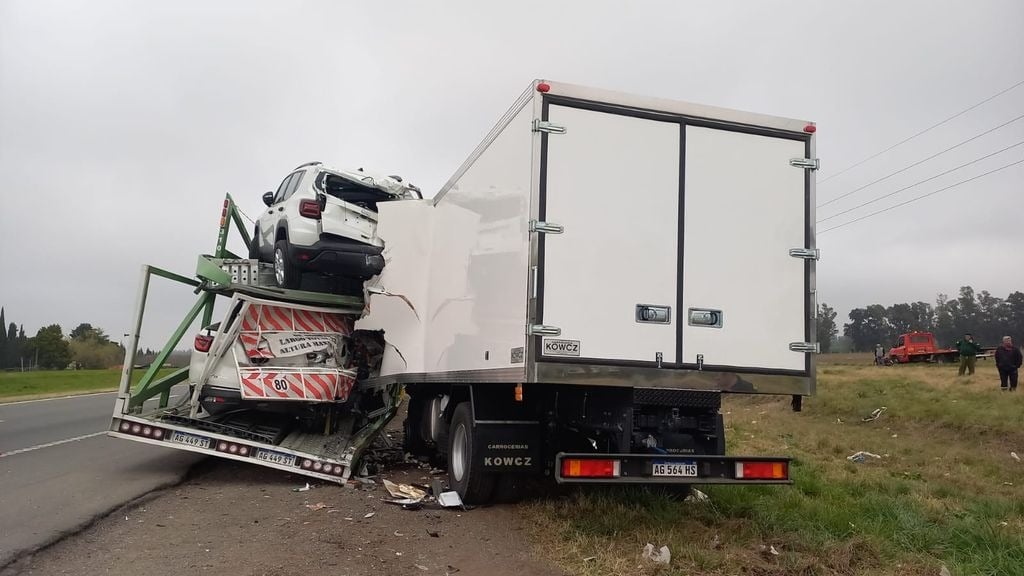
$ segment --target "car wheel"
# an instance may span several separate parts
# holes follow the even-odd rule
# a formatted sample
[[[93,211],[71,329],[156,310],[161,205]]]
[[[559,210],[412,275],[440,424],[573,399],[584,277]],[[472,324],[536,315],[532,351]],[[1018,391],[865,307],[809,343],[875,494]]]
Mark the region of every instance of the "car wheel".
[[[276,282],[279,288],[294,289],[299,287],[300,279],[300,272],[296,266],[290,261],[288,254],[288,244],[287,240],[282,239],[275,244],[273,264]]]
[[[471,407],[469,402],[462,402],[456,408],[452,417],[449,436],[448,468],[449,484],[460,496],[465,504],[487,504],[491,499],[495,484],[495,475],[484,473],[481,459],[472,457],[478,449],[473,432]]]
[[[249,259],[260,260],[259,243],[259,230],[258,226],[254,228],[253,236],[249,248]]]

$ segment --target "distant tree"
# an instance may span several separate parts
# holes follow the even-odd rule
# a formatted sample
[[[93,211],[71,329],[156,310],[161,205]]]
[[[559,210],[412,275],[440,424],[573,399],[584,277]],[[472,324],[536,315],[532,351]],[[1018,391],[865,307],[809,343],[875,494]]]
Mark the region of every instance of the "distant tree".
[[[1007,296],[1004,302],[1004,311],[1007,321],[1004,335],[1009,335],[1014,336],[1015,341],[1024,343],[1024,292],[1016,291]]]
[[[69,339],[80,341],[95,340],[101,343],[109,343],[109,338],[102,329],[93,326],[89,323],[82,323],[69,333]]]
[[[895,341],[894,331],[886,318],[886,308],[878,304],[874,304],[864,308],[855,308],[849,313],[850,323],[844,325],[844,334],[851,339],[854,351],[872,351],[877,343],[887,347]]]
[[[85,339],[74,339],[69,342],[72,358],[82,369],[105,369],[118,365],[123,357],[123,349],[116,344],[108,342],[102,342],[95,338],[87,338]]]
[[[888,324],[891,328],[892,332],[888,341],[891,342],[895,340],[894,336],[907,333],[912,331],[919,330],[918,323],[911,305],[906,303],[891,305],[886,311],[886,315]]]
[[[0,307],[0,371],[4,368],[8,367],[8,342],[6,329],[5,312],[4,307]]]
[[[913,319],[913,325],[915,330],[922,331],[933,332],[935,320],[933,307],[929,303],[918,301],[910,304],[911,312]]]
[[[64,338],[60,325],[54,324],[40,329],[32,339],[29,347],[33,355],[38,358],[38,367],[48,369],[65,369],[72,359],[70,346]]]
[[[7,328],[6,337],[6,342],[4,354],[0,359],[0,367],[7,368],[12,368],[20,366],[20,360],[25,344],[24,334],[19,335],[16,324],[12,322]]]
[[[829,353],[832,349],[832,344],[838,333],[838,330],[835,321],[837,314],[833,308],[822,302],[818,307],[816,325],[817,338],[822,353]]]

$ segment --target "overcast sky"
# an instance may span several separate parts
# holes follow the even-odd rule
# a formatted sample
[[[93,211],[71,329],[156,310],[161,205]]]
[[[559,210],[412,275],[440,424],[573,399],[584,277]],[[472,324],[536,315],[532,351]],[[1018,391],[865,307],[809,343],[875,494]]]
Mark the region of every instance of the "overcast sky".
[[[1024,4],[1018,0],[825,2],[723,1],[311,2],[148,2],[0,0],[0,306],[31,335],[45,324],[59,323],[67,330],[88,321],[117,337],[127,331],[143,262],[191,275],[197,254],[213,250],[221,201],[229,191],[250,216],[261,211],[261,193],[274,188],[294,166],[312,160],[401,174],[433,195],[534,77],[817,121],[820,180],[1024,79]],[[1024,288],[1024,163],[909,205],[820,235],[819,298],[841,310],[872,303],[926,300],[968,284],[1000,296]],[[819,204],[1024,114],[1023,85],[931,132],[819,186]],[[1024,140],[1024,119],[818,210],[820,219]],[[1024,158],[1021,146],[819,225],[824,229]],[[189,307],[190,291],[156,290],[143,340],[153,346]]]

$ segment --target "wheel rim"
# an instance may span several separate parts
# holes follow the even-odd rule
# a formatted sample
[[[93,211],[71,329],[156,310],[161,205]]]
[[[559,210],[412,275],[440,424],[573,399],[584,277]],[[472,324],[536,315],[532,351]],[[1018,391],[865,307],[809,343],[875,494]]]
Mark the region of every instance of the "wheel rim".
[[[468,441],[466,427],[461,423],[456,429],[453,439],[451,453],[451,470],[454,481],[461,482],[465,474],[467,467],[467,447]]]
[[[275,278],[278,284],[279,285],[283,286],[286,280],[285,276],[284,255],[280,249],[275,249],[274,256],[274,268]]]

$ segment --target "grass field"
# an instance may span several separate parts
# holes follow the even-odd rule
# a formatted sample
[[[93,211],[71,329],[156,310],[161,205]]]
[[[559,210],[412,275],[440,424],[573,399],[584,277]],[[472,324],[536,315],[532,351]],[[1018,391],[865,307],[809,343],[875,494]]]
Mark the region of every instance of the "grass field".
[[[80,370],[17,372],[0,372],[0,399],[27,396],[99,391],[116,389],[121,377],[120,370]],[[133,382],[138,382],[146,370],[134,370],[133,375]],[[161,370],[160,375],[166,375],[171,370]]]
[[[803,413],[790,412],[788,398],[729,397],[723,405],[731,454],[783,454],[793,456],[793,486],[701,487],[710,497],[709,503],[685,503],[662,492],[639,489],[580,490],[566,497],[536,501],[525,508],[541,551],[574,575],[623,574],[693,575],[697,574],[792,575],[939,575],[943,564],[954,575],[1024,575],[1024,463],[1011,458],[1011,450],[1024,459],[1024,391],[1001,393],[993,363],[982,361],[974,378],[956,378],[956,366],[938,365],[874,367],[869,354],[821,358],[817,395],[805,401]],[[671,567],[657,567],[639,557],[643,545],[669,545],[672,555]],[[853,464],[845,457],[861,449],[883,457]],[[888,410],[876,421],[863,423],[861,418],[884,405]]]

